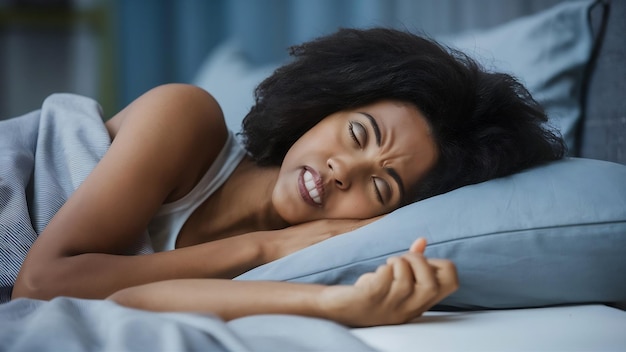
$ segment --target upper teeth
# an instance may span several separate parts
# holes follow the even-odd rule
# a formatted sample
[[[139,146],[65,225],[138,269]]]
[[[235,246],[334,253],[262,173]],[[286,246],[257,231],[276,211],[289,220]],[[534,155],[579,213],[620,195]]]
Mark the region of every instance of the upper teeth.
[[[303,175],[306,188],[310,196],[316,204],[321,204],[321,198],[317,189],[316,186],[312,173],[310,171],[306,170]]]

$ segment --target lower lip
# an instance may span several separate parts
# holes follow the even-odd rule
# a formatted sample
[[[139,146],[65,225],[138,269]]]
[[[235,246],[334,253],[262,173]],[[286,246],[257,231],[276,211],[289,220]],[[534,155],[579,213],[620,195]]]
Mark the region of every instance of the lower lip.
[[[306,170],[306,169],[303,168],[300,173],[298,179],[298,189],[301,196],[306,203],[312,206],[316,207],[320,207],[320,205],[318,204],[311,198],[305,185],[304,179],[303,177]]]

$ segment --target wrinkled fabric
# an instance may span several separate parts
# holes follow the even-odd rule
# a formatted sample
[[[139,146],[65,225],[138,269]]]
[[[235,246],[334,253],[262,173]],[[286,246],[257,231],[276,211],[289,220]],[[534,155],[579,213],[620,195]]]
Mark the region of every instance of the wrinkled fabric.
[[[259,315],[237,319],[227,323],[215,316],[202,314],[145,311],[121,306],[111,301],[61,297],[48,301],[18,299],[0,306],[0,351],[66,351],[216,351],[356,351],[375,351],[352,335],[347,328],[327,320],[287,315]]]
[[[0,122],[0,304],[9,301],[13,285],[23,261],[32,244],[54,215],[83,181],[99,161],[110,146],[111,141],[103,121],[101,107],[97,102],[89,98],[71,94],[53,94],[44,101],[40,110],[34,111],[25,115]],[[144,237],[142,247],[137,249],[137,253],[151,253],[150,243],[146,233]]]

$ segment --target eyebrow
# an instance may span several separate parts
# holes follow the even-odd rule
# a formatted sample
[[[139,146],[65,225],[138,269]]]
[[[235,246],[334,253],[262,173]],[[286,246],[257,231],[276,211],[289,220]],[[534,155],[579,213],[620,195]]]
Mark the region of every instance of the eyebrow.
[[[361,114],[365,116],[369,121],[374,131],[374,132],[376,139],[376,143],[380,148],[381,142],[381,133],[378,125],[374,117],[369,114],[365,112],[358,112]]]
[[[396,170],[392,168],[385,168],[385,171],[394,179],[397,184],[399,189],[401,202],[405,199],[405,189],[402,180]],[[368,113],[364,112],[358,112],[366,117],[369,121],[374,132],[377,146],[381,146],[381,132],[376,120],[373,116]]]

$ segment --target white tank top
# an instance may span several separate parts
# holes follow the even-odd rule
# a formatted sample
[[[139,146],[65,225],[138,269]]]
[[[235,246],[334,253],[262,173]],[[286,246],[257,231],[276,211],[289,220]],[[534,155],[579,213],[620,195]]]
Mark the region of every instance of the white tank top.
[[[216,159],[196,186],[187,194],[182,198],[173,202],[162,205],[157,214],[153,217],[148,226],[148,231],[154,252],[166,251],[174,249],[178,235],[184,224],[194,211],[219,188],[228,178],[246,154],[245,150],[240,144],[232,132],[230,131],[226,142]]]

